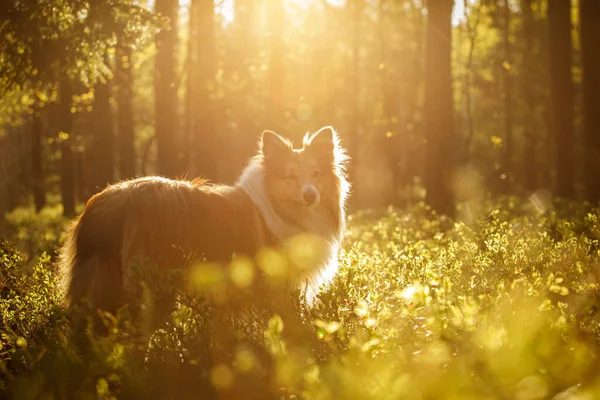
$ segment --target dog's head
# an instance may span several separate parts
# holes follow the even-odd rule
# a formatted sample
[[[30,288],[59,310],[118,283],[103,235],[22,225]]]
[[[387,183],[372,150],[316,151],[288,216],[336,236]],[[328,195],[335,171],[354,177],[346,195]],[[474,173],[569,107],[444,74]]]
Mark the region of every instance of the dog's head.
[[[339,188],[340,157],[342,153],[337,135],[332,128],[326,127],[311,135],[305,135],[302,148],[294,149],[290,141],[271,131],[264,131],[261,140],[261,149],[265,171],[265,179],[268,190],[277,207],[291,214],[315,207],[325,201],[337,201]]]

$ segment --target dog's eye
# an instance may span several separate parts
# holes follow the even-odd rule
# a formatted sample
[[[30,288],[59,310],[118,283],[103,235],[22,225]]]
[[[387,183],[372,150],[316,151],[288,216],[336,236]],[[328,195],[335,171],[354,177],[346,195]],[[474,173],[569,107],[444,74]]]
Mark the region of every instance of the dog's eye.
[[[286,174],[286,179],[292,181],[296,181],[298,179],[298,175],[292,174],[288,174],[287,176]]]
[[[319,170],[314,170],[316,171],[313,171],[311,175],[312,175],[313,178],[318,178],[321,174]]]

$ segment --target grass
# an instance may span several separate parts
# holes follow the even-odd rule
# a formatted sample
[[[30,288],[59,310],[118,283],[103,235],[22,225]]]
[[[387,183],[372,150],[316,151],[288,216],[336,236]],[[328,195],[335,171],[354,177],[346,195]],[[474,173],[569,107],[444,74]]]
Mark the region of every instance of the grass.
[[[149,349],[139,344],[127,315],[103,316],[110,334],[99,338],[85,325],[68,325],[57,300],[51,261],[43,255],[34,268],[24,274],[24,262],[6,242],[0,248],[1,365],[2,389],[8,398],[65,398],[67,393],[76,398],[196,398],[417,399],[600,399],[600,327],[599,210],[584,204],[559,203],[543,210],[528,201],[509,199],[479,207],[484,211],[467,223],[438,218],[422,205],[406,211],[363,212],[352,216],[341,259],[342,267],[330,287],[322,292],[316,307],[309,309],[300,303],[284,309],[273,284],[263,291],[271,295],[249,296],[248,291],[231,295],[231,283],[243,281],[204,267],[193,291],[181,294],[169,280],[162,280],[160,296],[179,299],[168,323],[155,333]],[[239,308],[255,304],[251,318],[239,318]]]

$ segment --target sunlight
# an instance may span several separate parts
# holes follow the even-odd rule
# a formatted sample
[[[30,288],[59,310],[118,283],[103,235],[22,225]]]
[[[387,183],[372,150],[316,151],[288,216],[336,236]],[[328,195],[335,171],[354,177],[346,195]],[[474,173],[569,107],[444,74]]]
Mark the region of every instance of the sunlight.
[[[225,24],[227,25],[233,21],[235,17],[234,6],[234,0],[222,0],[215,3],[215,10],[216,14],[221,15]],[[452,16],[452,22],[453,26],[457,26],[465,21],[465,9],[463,0],[454,1],[454,6]],[[322,0],[287,0],[287,2],[296,6],[303,10],[305,10],[312,6],[322,2]],[[328,4],[334,7],[345,7],[347,0],[323,0]],[[179,3],[182,8],[186,9],[190,6],[191,0],[179,0]],[[152,9],[154,5],[154,0],[148,0],[148,8]],[[476,0],[467,0],[470,5],[476,4]]]
[[[288,0],[288,1],[297,5],[303,9],[305,9],[309,7],[318,3],[322,3],[322,1],[320,0]],[[325,2],[333,6],[338,7],[342,7],[346,4],[346,0],[325,0]]]
[[[232,22],[234,18],[234,0],[222,0],[215,3],[215,13],[222,16],[225,24],[228,24]],[[191,4],[191,0],[179,0],[179,4],[182,9],[187,13]],[[149,7],[153,7],[154,0],[149,0]]]
[[[87,398],[324,399],[600,399],[600,171],[598,49],[600,0],[112,0],[4,0],[0,14],[0,280],[0,398],[83,397]]]
[[[453,26],[457,26],[466,21],[465,14],[465,4],[464,0],[454,0],[454,6],[452,16],[452,22]],[[469,7],[469,11],[471,7],[477,3],[477,0],[467,0]]]
[[[459,0],[460,1],[455,1],[453,10],[452,15],[452,22],[453,26],[456,26],[460,24],[464,19],[464,6],[463,2]],[[472,2],[472,0],[469,1]]]
[[[222,15],[225,23],[227,24],[232,22],[234,18],[234,0],[222,0],[217,4],[215,8],[215,12]],[[185,1],[190,1],[188,0],[182,0]]]
[[[225,24],[231,23],[235,19],[234,0],[223,0],[215,4],[215,11],[223,17]],[[287,0],[288,5],[291,4],[303,10],[305,10],[312,6],[322,4],[322,0]],[[325,2],[334,7],[342,7],[346,4],[346,0],[325,0]],[[191,0],[180,0],[180,5],[185,7],[189,6]]]
[[[234,0],[222,0],[215,3],[215,12],[223,17],[223,21],[227,24],[231,23],[234,19]],[[452,16],[452,22],[453,26],[457,26],[465,21],[465,9],[463,0],[455,0]],[[305,10],[311,6],[322,2],[322,0],[287,0],[288,2]],[[344,7],[347,0],[323,0],[328,4],[335,7]],[[191,0],[179,0],[179,4],[183,9],[187,9],[190,6]],[[147,0],[147,6],[149,9],[153,9],[155,0]],[[467,0],[470,6],[476,4],[476,0]]]

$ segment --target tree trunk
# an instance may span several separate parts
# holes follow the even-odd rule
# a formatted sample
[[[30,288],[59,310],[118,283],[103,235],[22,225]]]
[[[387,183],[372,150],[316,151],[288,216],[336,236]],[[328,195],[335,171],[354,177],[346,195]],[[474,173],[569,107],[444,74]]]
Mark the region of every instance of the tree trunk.
[[[552,109],[552,131],[554,138],[554,149],[556,176],[556,195],[563,198],[574,198],[574,188],[573,181],[574,177],[573,112],[573,86],[571,73],[572,63],[571,22],[571,9],[570,0],[549,0],[548,11],[549,38],[550,44],[549,54],[550,58],[550,82]]]
[[[531,192],[537,189],[537,174],[538,166],[536,160],[536,132],[534,118],[534,100],[532,92],[533,88],[535,51],[534,44],[534,23],[532,9],[532,0],[521,0],[522,17],[523,21],[522,30],[524,44],[523,63],[520,86],[525,108],[524,131],[524,147],[523,158],[521,164],[521,169],[524,174],[524,186],[527,191]]]
[[[425,185],[427,193],[426,200],[431,207],[439,214],[454,216],[454,197],[451,187],[453,164],[452,156],[453,116],[451,68],[451,17],[453,5],[453,0],[428,0],[428,21],[426,37],[425,94],[424,115],[427,149]]]
[[[503,165],[505,173],[505,192],[510,192],[514,181],[513,161],[514,153],[513,126],[513,114],[512,105],[514,100],[512,96],[513,89],[511,73],[513,66],[511,54],[510,33],[510,28],[511,12],[508,4],[508,0],[504,0],[502,8],[503,20],[503,25],[502,29],[504,60],[502,67],[503,98],[504,106],[504,144]]]
[[[270,52],[269,63],[269,80],[268,84],[270,119],[268,128],[277,132],[284,128],[285,99],[284,80],[284,47],[282,39],[283,33],[283,26],[285,17],[283,0],[269,0],[268,5],[268,9],[269,17],[268,21],[269,27]]]
[[[159,174],[169,177],[175,177],[180,174],[178,146],[179,139],[179,130],[177,110],[178,106],[177,85],[177,74],[176,70],[177,60],[176,52],[178,28],[177,24],[178,18],[178,0],[156,0],[156,11],[170,20],[170,29],[160,31],[156,36],[156,43],[157,49],[155,70],[156,122],[157,150],[157,169]]]
[[[59,92],[60,97],[59,122],[60,130],[58,136],[60,141],[61,157],[61,192],[63,207],[63,214],[67,217],[73,217],[75,214],[75,170],[73,148],[73,113],[71,112],[72,102],[72,84],[69,77],[65,73],[61,73]]]
[[[99,82],[95,85],[94,92],[94,105],[93,110],[94,130],[93,147],[87,153],[91,156],[93,169],[92,174],[92,183],[91,188],[93,192],[99,191],[114,180],[115,154],[114,142],[115,141],[110,103],[110,88],[108,82]]]
[[[234,0],[233,8],[235,16],[231,30],[233,37],[229,44],[226,59],[227,70],[232,74],[237,74],[245,84],[238,88],[229,99],[233,113],[232,117],[236,122],[236,127],[230,131],[236,138],[227,145],[235,155],[235,159],[221,166],[222,175],[228,181],[235,179],[249,158],[256,150],[256,142],[261,128],[264,128],[264,103],[266,99],[263,90],[265,82],[260,79],[255,79],[252,71],[261,65],[261,52],[264,48],[261,43],[263,38],[260,18],[262,10],[261,0]]]
[[[36,106],[32,123],[31,138],[31,157],[32,179],[32,188],[35,208],[36,212],[40,212],[46,204],[46,196],[44,180],[43,165],[43,127],[40,108]]]
[[[386,11],[380,3],[379,39],[381,46],[381,72],[382,92],[383,96],[385,127],[386,131],[379,135],[380,152],[386,156],[386,162],[391,175],[391,183],[388,195],[388,204],[399,206],[398,197],[399,190],[405,182],[401,182],[400,162],[403,158],[405,147],[401,141],[406,138],[405,124],[403,120],[401,99],[403,87],[399,71],[403,62],[400,51],[392,47],[386,39]],[[397,28],[398,24],[394,21],[391,25]]]
[[[582,49],[583,84],[584,137],[586,148],[584,175],[587,200],[597,205],[600,200],[600,54],[598,46],[598,41],[600,37],[600,2],[596,0],[581,0],[580,5],[581,43]]]
[[[195,175],[199,175],[214,180],[220,180],[218,156],[221,152],[218,135],[216,131],[215,109],[214,105],[215,47],[214,41],[215,31],[214,0],[193,0],[191,6],[191,21],[194,25],[190,32],[190,44],[194,43],[193,47],[189,49],[190,65],[187,93],[187,110],[191,140],[193,145],[194,155],[193,159]]]
[[[191,170],[195,172],[195,168],[191,166],[194,159],[195,161],[195,154],[192,149],[195,137],[196,129],[195,122],[195,107],[197,100],[197,82],[196,69],[198,65],[198,57],[197,57],[199,41],[198,26],[198,9],[199,4],[198,0],[191,0],[189,12],[189,16],[187,50],[187,54],[184,66],[184,73],[186,77],[186,89],[184,103],[185,108],[182,128],[184,133],[182,150],[183,154],[183,166],[186,171]]]
[[[361,77],[360,73],[361,67],[360,51],[361,45],[361,24],[363,9],[362,0],[351,0],[348,3],[351,14],[350,18],[352,22],[350,26],[351,48],[352,46],[351,59],[347,61],[350,64],[348,92],[348,98],[350,102],[349,107],[351,114],[349,119],[350,125],[347,134],[349,141],[346,145],[351,161],[348,170],[348,178],[353,187],[353,191],[359,194],[355,196],[354,204],[360,204],[360,183],[356,172],[360,157],[358,151],[360,140],[361,125],[360,110],[360,91]]]
[[[119,175],[121,179],[128,179],[136,176],[136,165],[134,137],[133,106],[133,75],[131,67],[131,58],[132,54],[131,50],[128,46],[117,43],[116,71],[116,89],[117,111],[118,145],[119,171]]]
[[[477,42],[478,29],[481,19],[482,11],[482,7],[481,3],[475,3],[470,6],[470,10],[465,13],[465,27],[467,31],[468,41],[469,45],[467,59],[464,68],[463,86],[464,108],[466,128],[466,136],[464,148],[461,157],[461,164],[468,164],[470,159],[471,147],[475,131],[472,107],[471,90],[471,86],[473,78],[473,65],[475,50]],[[468,11],[469,5],[468,0],[462,0],[464,9]]]

